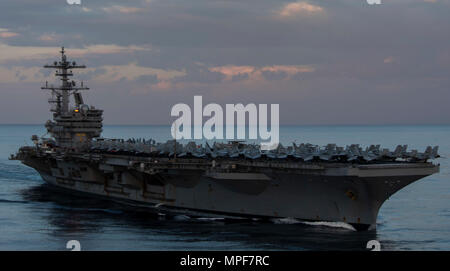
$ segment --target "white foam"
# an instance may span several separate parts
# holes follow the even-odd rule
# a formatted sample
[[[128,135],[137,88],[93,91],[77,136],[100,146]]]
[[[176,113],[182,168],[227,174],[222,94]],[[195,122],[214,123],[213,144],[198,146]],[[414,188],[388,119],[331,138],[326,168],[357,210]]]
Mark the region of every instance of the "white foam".
[[[356,229],[351,225],[347,223],[343,222],[324,222],[326,221],[309,222],[304,221],[300,223],[315,226],[324,226],[338,228],[342,228],[354,231],[356,231]]]
[[[271,220],[273,223],[278,224],[304,224],[314,226],[323,226],[337,228],[342,228],[354,231],[356,231],[356,229],[351,225],[347,223],[343,222],[332,222],[320,221],[314,222],[304,221],[297,219],[287,217],[289,218],[276,218]]]

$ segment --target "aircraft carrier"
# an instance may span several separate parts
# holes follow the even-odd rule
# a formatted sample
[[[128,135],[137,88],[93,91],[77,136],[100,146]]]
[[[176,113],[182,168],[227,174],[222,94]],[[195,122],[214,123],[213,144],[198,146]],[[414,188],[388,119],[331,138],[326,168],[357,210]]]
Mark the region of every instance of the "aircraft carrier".
[[[52,92],[52,96],[49,100],[54,117],[45,124],[49,137],[32,136],[33,146],[23,146],[10,159],[19,160],[24,164],[35,169],[47,183],[59,187],[159,209],[174,210],[178,212],[197,212],[236,217],[267,218],[293,218],[306,221],[345,222],[360,230],[374,229],[380,207],[393,194],[407,185],[439,171],[439,166],[429,161],[438,157],[438,148],[429,146],[423,153],[416,150],[407,151],[407,145],[399,145],[393,152],[374,144],[365,148],[355,144],[344,147],[329,144],[323,147],[310,144],[296,144],[286,147],[280,145],[274,150],[262,150],[259,145],[236,142],[205,144],[189,143],[184,145],[174,140],[158,143],[150,139],[107,139],[101,137],[103,111],[84,103],[81,91],[89,89],[82,83],[77,83],[70,79],[73,75],[72,70],[86,67],[66,58],[64,46],[61,51],[61,59],[43,67],[54,69],[61,82],[56,85],[46,83],[41,88]]]

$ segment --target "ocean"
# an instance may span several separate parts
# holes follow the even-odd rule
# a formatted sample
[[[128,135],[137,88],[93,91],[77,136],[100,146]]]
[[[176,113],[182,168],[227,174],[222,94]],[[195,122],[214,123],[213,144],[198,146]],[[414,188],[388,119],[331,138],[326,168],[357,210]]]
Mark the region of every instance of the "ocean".
[[[443,125],[425,126],[280,126],[280,141],[284,144],[307,142],[322,145],[333,143],[343,146],[351,144],[371,145],[378,144],[392,149],[399,144],[408,144],[409,148],[423,151],[429,145],[439,145],[440,158],[434,162],[442,164],[440,173],[425,178],[404,188],[385,202],[379,213],[376,231],[356,232],[343,223],[305,223],[291,219],[280,219],[269,221],[235,220],[229,221],[220,217],[200,219],[182,215],[169,216],[146,209],[122,205],[114,202],[57,190],[45,184],[36,172],[17,161],[9,161],[8,157],[23,145],[32,145],[30,138],[33,133],[40,136],[46,134],[43,125],[0,125],[0,250],[66,250],[67,240],[79,240],[82,250],[365,250],[368,240],[378,240],[382,250],[450,250],[450,164],[448,159],[450,152],[450,126]],[[158,141],[165,141],[170,135],[170,126],[105,126],[103,136],[110,138],[152,138]]]

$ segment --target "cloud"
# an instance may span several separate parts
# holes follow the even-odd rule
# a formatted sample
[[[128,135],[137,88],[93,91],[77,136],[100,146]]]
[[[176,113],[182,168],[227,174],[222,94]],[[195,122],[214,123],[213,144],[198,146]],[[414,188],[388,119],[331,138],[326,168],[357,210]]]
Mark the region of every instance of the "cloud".
[[[47,80],[51,80],[51,75],[45,76],[42,72],[42,68],[38,67],[32,67],[18,66],[7,68],[0,65],[0,83],[16,83],[23,82],[25,83],[32,82],[34,83],[43,82]]]
[[[113,5],[111,6],[102,8],[102,10],[103,10],[108,13],[122,13],[127,14],[139,12],[143,9],[136,7],[125,6],[117,5]]]
[[[147,75],[141,75],[138,77],[137,77],[136,81],[146,84],[156,84],[160,82],[156,74],[149,74]]]
[[[226,79],[231,79],[232,76],[234,76],[242,74],[248,74],[253,73],[256,69],[256,67],[250,66],[241,66],[229,65],[225,65],[227,66],[223,66],[213,67],[208,70],[215,72],[219,72],[223,74],[228,78]]]
[[[8,38],[15,37],[21,35],[18,33],[12,32],[7,29],[3,28],[0,28],[0,38]]]
[[[315,71],[315,68],[310,66],[304,65],[276,65],[259,67],[246,65],[247,66],[239,66],[228,65],[215,67],[209,69],[210,71],[219,72],[225,75],[225,79],[229,81],[233,81],[250,80],[257,81],[262,79],[271,80],[280,80],[290,78],[297,75],[301,73],[310,73]]]
[[[395,59],[391,56],[388,57],[383,60],[383,63],[388,64],[394,62]]]
[[[92,82],[103,83],[111,83],[125,80],[130,81],[136,81],[137,83],[154,84],[164,81],[168,81],[176,77],[180,77],[187,74],[183,71],[158,69],[149,67],[144,67],[136,65],[136,63],[131,63],[124,65],[106,65],[95,68],[89,68],[74,71],[75,74],[74,79],[84,80],[88,80]],[[52,82],[57,82],[52,73],[40,66],[33,67],[19,66],[5,67],[0,65],[0,82],[5,83],[31,82],[36,83],[47,81]]]
[[[83,81],[90,80],[94,79],[100,75],[105,74],[106,74],[107,70],[105,68],[101,67],[99,68],[89,68],[89,70],[82,70],[82,72],[76,74],[76,78]],[[46,69],[43,71],[44,75],[50,70]]]
[[[210,69],[209,69],[197,64],[193,66],[186,70],[186,73],[182,76],[178,76],[172,80],[176,83],[202,83],[204,84],[219,83],[225,79],[226,77],[223,73]]]
[[[295,2],[289,3],[284,5],[281,10],[280,9],[278,13],[280,17],[287,18],[293,17],[307,14],[308,15],[320,13],[324,12],[324,9],[320,6],[301,1],[297,1],[299,2]]]
[[[186,75],[186,71],[172,70],[160,69],[149,67],[145,67],[139,66],[135,63],[130,63],[125,65],[105,65],[100,67],[103,72],[92,77],[92,81],[103,83],[107,83],[116,82],[122,80],[132,81],[136,81],[137,83],[154,84],[158,83],[162,81],[168,81],[175,78],[181,77]],[[94,70],[95,72],[95,68],[88,68],[84,70],[87,72]],[[85,73],[82,70],[81,74]]]
[[[45,59],[57,56],[60,49],[59,47],[30,46],[16,46],[0,43],[0,50],[3,54],[0,54],[0,63],[12,60],[32,60]],[[110,54],[127,53],[139,51],[149,51],[152,49],[148,46],[136,46],[132,45],[126,46],[122,46],[111,44],[108,45],[104,44],[95,44],[97,45],[92,45],[81,48],[65,48],[70,57],[78,57],[93,54]]]
[[[283,71],[279,71],[275,72],[269,71],[265,70],[267,71],[262,71],[262,76],[267,80],[281,80],[287,78],[287,73]]]
[[[313,67],[305,65],[274,65],[272,66],[267,66],[262,68],[261,70],[264,71],[269,71],[276,72],[281,71],[285,72],[290,75],[296,74],[299,73],[304,73],[313,72],[316,70]]]
[[[42,41],[49,42],[53,42],[57,40],[58,39],[56,34],[52,33],[53,34],[44,34],[40,36],[39,37],[38,39]]]
[[[231,76],[233,77],[230,79],[234,82],[236,82],[249,79],[249,74],[247,73],[240,73],[236,75]]]

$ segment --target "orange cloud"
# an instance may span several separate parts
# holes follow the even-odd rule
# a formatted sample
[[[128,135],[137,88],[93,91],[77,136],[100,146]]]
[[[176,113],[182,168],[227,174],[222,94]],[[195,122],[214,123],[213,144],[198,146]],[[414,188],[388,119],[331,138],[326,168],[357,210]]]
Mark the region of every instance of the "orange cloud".
[[[289,3],[285,5],[284,5],[282,9],[278,12],[279,16],[285,18],[294,17],[298,15],[307,14],[313,14],[320,13],[324,11],[322,7],[305,2],[300,1],[298,2]]]
[[[261,71],[281,72],[285,72],[290,75],[296,74],[299,73],[313,72],[316,70],[312,67],[303,65],[275,65],[273,66],[268,66],[261,68]]]
[[[0,38],[9,38],[14,37],[19,35],[19,34],[14,32],[10,32],[9,30],[4,28],[0,28]]]
[[[252,73],[254,72],[256,68],[251,66],[241,66],[225,65],[227,66],[222,66],[210,68],[209,70],[213,72],[219,72],[223,74],[230,78],[235,75],[243,74],[248,73]]]
[[[383,60],[383,61],[386,65],[387,64],[394,62],[394,58],[391,56],[388,57]]]
[[[141,11],[141,8],[135,7],[122,6],[118,5],[114,5],[110,7],[107,7],[103,8],[104,11],[110,13],[114,13],[116,12],[128,14],[131,13],[135,13]]]
[[[248,80],[259,80],[263,79],[262,72],[268,71],[271,72],[283,72],[290,76],[300,73],[314,72],[315,70],[313,67],[305,65],[276,65],[260,67],[248,66],[241,66],[228,65],[224,66],[220,66],[211,68],[208,70],[215,72],[219,72],[225,75],[227,80],[231,80],[233,76],[236,76],[242,74],[249,74]]]
[[[39,40],[48,42],[53,41],[55,41],[57,38],[55,34],[44,34],[40,36],[39,39]]]

